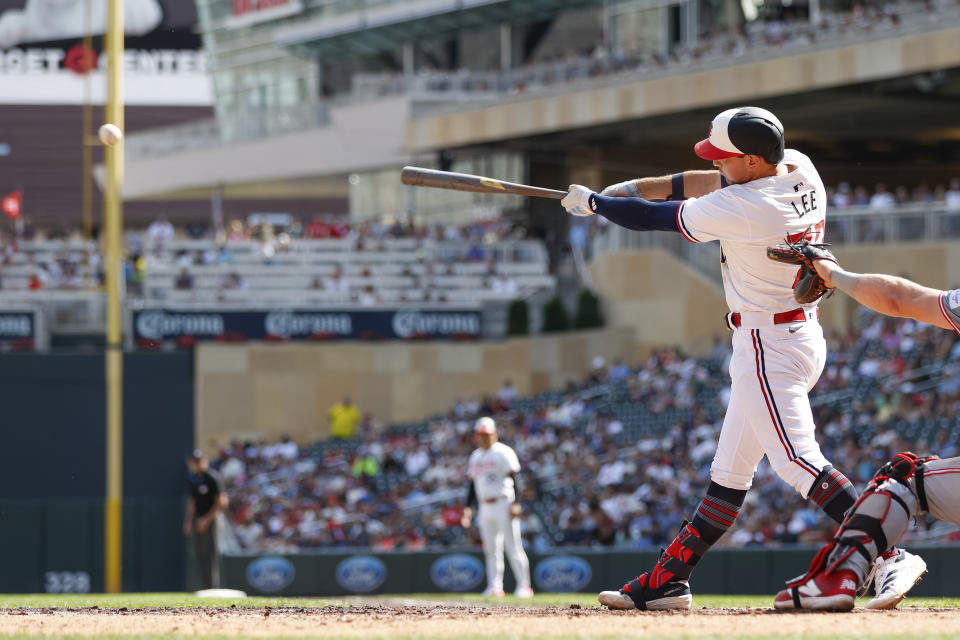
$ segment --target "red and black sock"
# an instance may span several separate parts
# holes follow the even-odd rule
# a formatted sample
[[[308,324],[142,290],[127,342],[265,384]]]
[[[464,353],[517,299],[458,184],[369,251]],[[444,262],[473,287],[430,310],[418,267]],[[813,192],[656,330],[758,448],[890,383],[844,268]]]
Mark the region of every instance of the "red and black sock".
[[[698,506],[692,522],[693,526],[699,531],[701,539],[709,545],[715,544],[734,523],[746,496],[748,490],[733,489],[711,482],[707,490],[706,495]]]
[[[842,524],[846,513],[856,502],[859,496],[851,481],[841,472],[828,464],[820,473],[814,481],[809,493],[809,499],[816,504],[835,521]]]

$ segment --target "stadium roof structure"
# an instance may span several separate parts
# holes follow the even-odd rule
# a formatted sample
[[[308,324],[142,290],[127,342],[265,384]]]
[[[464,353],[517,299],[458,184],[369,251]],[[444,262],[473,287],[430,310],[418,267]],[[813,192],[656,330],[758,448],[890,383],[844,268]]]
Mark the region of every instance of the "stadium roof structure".
[[[603,0],[414,0],[401,3],[350,3],[355,7],[352,11],[338,12],[316,12],[303,14],[297,24],[278,28],[275,32],[275,43],[301,54],[309,54],[323,57],[371,54],[394,49],[419,38],[441,36],[503,23],[524,24],[554,17],[559,11],[604,5]]]

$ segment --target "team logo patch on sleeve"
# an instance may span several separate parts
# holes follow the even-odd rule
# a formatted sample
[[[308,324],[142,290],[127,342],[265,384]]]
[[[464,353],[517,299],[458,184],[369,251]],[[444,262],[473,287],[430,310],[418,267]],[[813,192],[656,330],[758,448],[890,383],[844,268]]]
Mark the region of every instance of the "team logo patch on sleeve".
[[[945,296],[945,300],[947,308],[955,313],[960,313],[960,289],[954,289]]]

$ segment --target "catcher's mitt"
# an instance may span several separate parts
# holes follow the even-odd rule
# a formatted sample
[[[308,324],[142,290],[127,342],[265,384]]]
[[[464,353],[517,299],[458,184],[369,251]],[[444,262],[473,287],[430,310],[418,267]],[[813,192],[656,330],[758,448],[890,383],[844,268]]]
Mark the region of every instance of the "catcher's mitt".
[[[825,295],[832,295],[832,289],[828,288],[813,266],[815,260],[825,259],[837,263],[836,257],[822,244],[814,244],[802,239],[795,242],[790,241],[767,248],[767,257],[775,261],[790,264],[798,264],[799,268],[793,286],[794,299],[801,304],[809,304],[819,299]]]

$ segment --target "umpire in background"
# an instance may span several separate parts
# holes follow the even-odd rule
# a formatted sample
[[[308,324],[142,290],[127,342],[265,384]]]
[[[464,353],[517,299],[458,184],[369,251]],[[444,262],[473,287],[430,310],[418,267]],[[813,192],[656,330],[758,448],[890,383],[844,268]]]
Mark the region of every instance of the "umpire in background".
[[[197,564],[202,588],[207,589],[220,587],[219,564],[219,554],[216,515],[227,507],[228,499],[218,476],[209,470],[209,460],[199,449],[194,451],[188,462],[191,472],[188,482],[189,491],[183,528],[184,534],[194,538]]]

